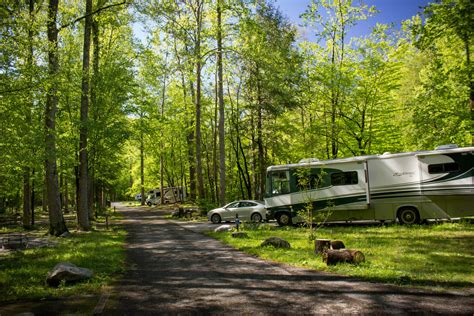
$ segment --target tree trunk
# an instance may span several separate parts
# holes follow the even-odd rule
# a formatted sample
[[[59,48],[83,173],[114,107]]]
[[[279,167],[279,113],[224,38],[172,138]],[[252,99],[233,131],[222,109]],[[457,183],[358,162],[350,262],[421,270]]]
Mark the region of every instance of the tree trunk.
[[[219,173],[220,177],[219,182],[219,205],[225,205],[226,181],[225,149],[225,119],[223,87],[223,77],[222,54],[222,25],[221,18],[222,4],[222,0],[218,0],[217,11],[218,19],[217,42],[218,51],[217,54],[218,80],[218,88],[219,110]]]
[[[64,211],[68,212],[69,208],[69,197],[68,182],[67,175],[64,180],[64,200],[63,207]]]
[[[196,108],[195,121],[195,135],[196,157],[196,165],[198,197],[200,199],[205,199],[204,186],[202,164],[201,141],[201,78],[201,62],[197,60],[196,65],[196,97],[195,104]],[[199,45],[197,45],[197,51],[200,51]],[[199,52],[197,56],[199,56]]]
[[[333,250],[330,249],[323,253],[323,261],[328,265],[334,265],[338,263],[350,263],[357,264],[361,263],[365,261],[365,257],[362,252],[355,250],[349,250],[345,249]]]
[[[55,118],[58,104],[57,86],[53,83],[48,86],[45,113],[45,157],[46,184],[49,218],[50,225],[49,234],[58,236],[68,231],[64,221],[63,215],[60,208],[56,154]],[[48,11],[47,33],[49,45],[48,56],[48,72],[50,80],[56,80],[59,71],[58,52],[58,30],[56,24],[58,9],[58,0],[49,0]]]
[[[163,137],[163,130],[161,130],[160,133],[160,191],[161,189],[160,196],[160,200],[162,206],[164,203],[164,155],[163,150],[164,152]],[[162,99],[161,101],[160,114],[162,120],[164,117],[164,111],[166,92],[166,75],[165,74],[163,80]]]
[[[31,225],[32,227],[35,223],[35,181],[34,177],[35,171],[33,168],[31,175],[32,175],[31,188]]]
[[[140,178],[141,198],[141,206],[145,205],[145,198],[144,179],[145,179],[144,174],[144,140],[143,129],[140,133]]]
[[[196,29],[196,34],[194,54],[196,71],[196,77],[195,114],[195,131],[196,165],[197,183],[198,199],[205,199],[204,185],[202,165],[201,138],[201,73],[202,69],[201,42],[202,14],[203,1],[198,0],[195,7]]]
[[[32,210],[31,201],[30,172],[30,168],[28,167],[24,169],[23,182],[23,227],[26,229],[30,229],[32,220],[31,217],[31,208]]]
[[[31,190],[30,167],[26,166],[24,169],[23,178],[23,227],[26,229],[30,229],[32,224],[32,219]],[[28,0],[29,8],[29,13],[30,25],[28,29],[28,52],[27,61],[28,67],[31,71],[33,67],[33,36],[34,8],[34,0]],[[34,104],[33,99],[33,94],[30,93],[29,100],[30,105],[26,108],[25,117],[26,121],[31,127],[32,119],[31,110]],[[32,77],[30,74],[30,84],[32,84]]]
[[[316,239],[315,242],[315,253],[316,255],[325,253],[327,250],[331,248],[331,241],[328,239]]]
[[[92,0],[86,0],[86,14],[84,32],[83,55],[82,78],[82,91],[81,96],[80,119],[81,123],[80,128],[79,169],[79,206],[77,215],[78,219],[79,228],[86,231],[90,230],[89,211],[89,203],[88,199],[89,191],[88,160],[87,154],[88,122],[89,100],[89,75],[91,34],[92,20]]]

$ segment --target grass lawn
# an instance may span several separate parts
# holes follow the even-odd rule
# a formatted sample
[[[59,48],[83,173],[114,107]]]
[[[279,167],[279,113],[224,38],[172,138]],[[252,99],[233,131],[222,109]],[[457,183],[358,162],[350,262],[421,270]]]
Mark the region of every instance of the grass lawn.
[[[474,287],[474,225],[466,223],[445,223],[436,225],[425,225],[403,226],[398,225],[378,226],[336,226],[319,228],[316,232],[317,238],[336,240],[342,240],[348,249],[360,250],[364,253],[366,261],[358,266],[349,264],[339,264],[335,266],[326,266],[321,257],[314,254],[314,243],[308,240],[308,229],[288,227],[272,229],[266,225],[262,225],[256,229],[243,228],[250,237],[245,239],[232,238],[230,233],[209,233],[209,235],[250,254],[273,261],[286,263],[291,265],[356,277],[367,280],[389,283],[446,288],[453,288]],[[287,250],[259,246],[265,239],[272,236],[283,238],[291,244],[291,249]]]
[[[98,293],[102,287],[107,285],[124,270],[125,254],[124,244],[126,232],[113,226],[106,230],[104,226],[92,232],[77,232],[70,230],[72,237],[66,238],[44,237],[58,243],[56,247],[27,249],[23,251],[16,251],[9,254],[0,256],[0,301],[7,301],[21,299],[36,299],[50,297],[57,297],[73,295]],[[95,273],[90,280],[72,285],[61,284],[58,288],[47,287],[46,278],[49,271],[58,263],[66,261],[78,266],[90,269]],[[46,227],[31,232],[36,234],[40,233],[47,234]],[[0,229],[3,234],[12,230]]]

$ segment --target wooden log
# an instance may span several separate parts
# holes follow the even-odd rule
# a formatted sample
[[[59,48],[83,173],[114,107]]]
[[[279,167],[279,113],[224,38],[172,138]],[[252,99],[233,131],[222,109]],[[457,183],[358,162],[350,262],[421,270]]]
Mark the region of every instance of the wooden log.
[[[338,263],[347,263],[358,264],[365,261],[365,257],[362,252],[356,250],[352,250],[344,249],[334,250],[328,249],[323,255],[323,261],[328,265],[334,265]]]
[[[316,239],[315,242],[315,255],[322,254],[327,250],[330,249],[331,245],[331,241],[328,239]]]
[[[331,241],[331,248],[334,249],[344,249],[345,247],[344,243],[342,241],[338,240],[333,240],[335,241]]]

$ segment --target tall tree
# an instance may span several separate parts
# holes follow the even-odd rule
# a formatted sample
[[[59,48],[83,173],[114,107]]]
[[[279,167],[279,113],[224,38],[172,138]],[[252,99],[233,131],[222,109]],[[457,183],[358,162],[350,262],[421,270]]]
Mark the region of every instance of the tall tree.
[[[225,202],[226,182],[225,143],[225,111],[224,104],[223,81],[223,71],[222,58],[223,54],[222,37],[222,0],[218,0],[217,5],[217,68],[218,66],[217,73],[217,93],[219,108],[219,129],[218,127],[219,135],[219,173],[220,177],[219,186],[219,203],[224,206]]]
[[[474,2],[469,0],[440,0],[429,4],[424,9],[424,13],[427,21],[423,24],[419,23],[414,25],[413,31],[418,38],[416,42],[417,46],[423,49],[435,49],[443,38],[456,38],[460,41],[464,55],[464,62],[465,66],[461,74],[465,79],[468,89],[466,97],[469,101],[470,105],[471,127],[471,144],[474,145],[474,83],[473,68],[471,64],[471,48],[474,35]]]
[[[92,0],[86,0],[86,6],[84,31],[83,54],[82,77],[81,103],[80,112],[80,133],[79,156],[79,192],[78,223],[81,230],[90,230],[88,199],[89,190],[88,163],[87,151],[88,131],[89,94],[89,81],[90,55],[91,39],[92,17]]]
[[[364,20],[375,12],[375,8],[366,5],[362,3],[358,6],[352,6],[352,0],[312,0],[303,16],[307,24],[316,28],[316,35],[320,42],[324,42],[326,47],[321,64],[325,68],[323,76],[322,89],[327,101],[323,106],[324,120],[328,127],[326,131],[326,144],[327,158],[334,158],[338,157],[340,137],[340,119],[339,115],[341,105],[346,102],[347,80],[345,73],[348,70],[346,65],[347,35],[349,28],[355,25],[359,20]],[[322,15],[324,11],[327,15]]]
[[[49,0],[48,11],[47,34],[49,46],[48,49],[48,71],[50,83],[48,86],[47,93],[45,113],[45,150],[46,162],[45,160],[46,176],[47,196],[49,217],[50,227],[49,231],[51,235],[58,236],[68,231],[66,227],[61,209],[61,205],[58,184],[57,159],[56,148],[56,137],[55,133],[56,119],[56,115],[58,104],[57,86],[53,83],[56,81],[59,74],[58,49],[58,30],[57,26],[58,4],[59,0]]]

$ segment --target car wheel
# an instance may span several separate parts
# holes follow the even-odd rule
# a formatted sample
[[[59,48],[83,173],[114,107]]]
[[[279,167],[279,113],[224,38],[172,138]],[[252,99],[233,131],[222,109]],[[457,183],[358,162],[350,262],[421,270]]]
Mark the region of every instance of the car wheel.
[[[211,217],[211,222],[215,224],[217,224],[221,222],[221,218],[220,215],[216,214],[213,214]]]
[[[254,213],[253,215],[252,213],[251,220],[252,222],[257,223],[261,222],[262,221],[262,217],[260,213]]]
[[[277,218],[277,221],[280,226],[287,226],[292,224],[292,222],[290,214],[285,212],[286,213],[280,213]]]
[[[420,220],[420,218],[418,212],[415,208],[409,207],[405,207],[407,208],[403,208],[398,212],[398,216],[399,223],[405,225],[418,224]]]

